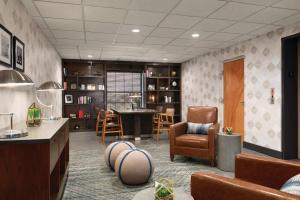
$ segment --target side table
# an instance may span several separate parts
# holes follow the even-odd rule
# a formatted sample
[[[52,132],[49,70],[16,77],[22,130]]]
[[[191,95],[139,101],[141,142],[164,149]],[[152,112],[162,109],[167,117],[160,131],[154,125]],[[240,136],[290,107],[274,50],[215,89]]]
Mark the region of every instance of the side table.
[[[226,171],[233,172],[235,167],[235,155],[241,153],[241,135],[236,133],[231,134],[233,135],[228,135],[224,133],[218,133],[217,142],[217,160],[218,168],[224,171]]]

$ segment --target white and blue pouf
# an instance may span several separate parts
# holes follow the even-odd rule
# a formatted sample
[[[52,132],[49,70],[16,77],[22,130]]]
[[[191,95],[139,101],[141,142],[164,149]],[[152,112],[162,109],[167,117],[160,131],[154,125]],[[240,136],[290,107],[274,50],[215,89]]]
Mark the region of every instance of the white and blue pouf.
[[[105,153],[105,161],[108,167],[110,167],[111,170],[115,170],[114,169],[115,162],[119,154],[123,152],[125,150],[127,150],[135,148],[135,147],[132,143],[125,141],[117,141],[112,143],[106,148]]]
[[[123,184],[130,185],[138,185],[147,183],[149,181],[153,174],[154,170],[153,160],[151,156],[147,151],[140,149],[135,148],[137,149],[132,149],[123,151],[118,157],[115,163],[115,173],[119,178]]]

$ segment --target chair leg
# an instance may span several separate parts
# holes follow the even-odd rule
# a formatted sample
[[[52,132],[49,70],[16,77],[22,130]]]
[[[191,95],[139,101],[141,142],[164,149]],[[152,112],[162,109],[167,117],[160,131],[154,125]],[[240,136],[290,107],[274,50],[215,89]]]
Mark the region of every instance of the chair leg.
[[[121,136],[122,141],[124,139],[123,134],[123,129],[122,122],[122,118],[120,114],[119,117],[119,123]]]
[[[96,125],[96,137],[98,135],[99,127],[99,122],[97,120]]]
[[[170,159],[172,163],[174,160],[174,154],[170,154]]]
[[[106,127],[106,119],[103,123],[102,132],[101,136],[102,140],[102,144],[104,144],[105,139]]]
[[[213,159],[211,159],[210,162],[211,167],[215,167],[215,160]]]

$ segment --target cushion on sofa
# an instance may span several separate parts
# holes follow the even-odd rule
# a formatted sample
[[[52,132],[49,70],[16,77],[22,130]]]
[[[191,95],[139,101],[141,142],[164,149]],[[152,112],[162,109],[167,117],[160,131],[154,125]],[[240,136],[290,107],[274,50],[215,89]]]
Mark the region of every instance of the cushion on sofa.
[[[176,142],[175,140],[176,145],[180,146],[196,148],[200,148],[207,149],[208,147],[208,137],[207,135],[191,134],[184,134],[177,137],[176,138]]]
[[[284,183],[280,190],[283,192],[289,193],[292,194],[299,196],[300,196],[300,174],[299,174],[297,175],[296,175],[292,177]]]
[[[201,123],[196,123],[188,122],[188,124],[187,133],[192,134],[208,134],[208,129],[214,124],[212,123],[203,124]]]

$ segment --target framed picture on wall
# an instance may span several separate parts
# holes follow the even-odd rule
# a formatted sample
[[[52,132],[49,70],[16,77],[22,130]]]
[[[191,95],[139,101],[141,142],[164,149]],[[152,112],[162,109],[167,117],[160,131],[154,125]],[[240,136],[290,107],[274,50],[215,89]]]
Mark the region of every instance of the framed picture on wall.
[[[5,28],[1,23],[0,26],[0,64],[8,67],[12,67],[12,33]]]
[[[14,69],[19,71],[24,72],[25,68],[25,44],[19,39],[15,36],[14,35],[13,42],[13,65]]]

